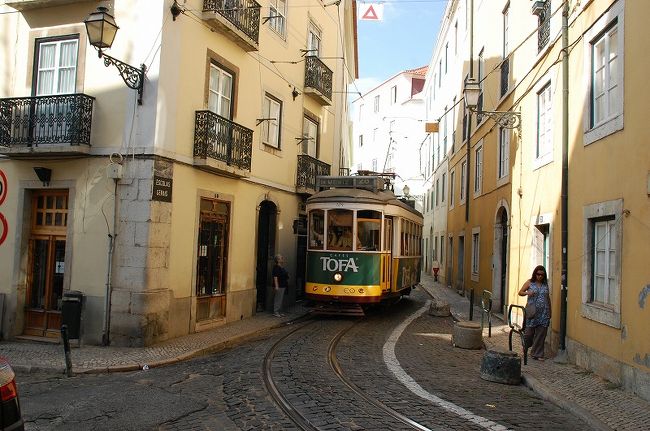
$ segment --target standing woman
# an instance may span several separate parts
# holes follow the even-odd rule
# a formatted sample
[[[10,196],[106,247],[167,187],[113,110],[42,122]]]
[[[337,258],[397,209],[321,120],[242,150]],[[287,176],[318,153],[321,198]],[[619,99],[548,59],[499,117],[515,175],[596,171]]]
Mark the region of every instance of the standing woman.
[[[534,269],[531,279],[526,281],[518,293],[521,296],[527,296],[527,302],[535,305],[536,311],[533,316],[526,316],[526,322],[525,336],[527,346],[531,348],[531,355],[533,359],[543,361],[544,359],[544,345],[547,329],[550,325],[551,311],[547,274],[544,266],[540,265]]]
[[[288,281],[289,277],[288,273],[284,267],[284,257],[279,254],[275,256],[275,264],[272,271],[274,290],[274,316],[279,317],[285,316],[281,312],[282,304],[285,291],[288,286]]]

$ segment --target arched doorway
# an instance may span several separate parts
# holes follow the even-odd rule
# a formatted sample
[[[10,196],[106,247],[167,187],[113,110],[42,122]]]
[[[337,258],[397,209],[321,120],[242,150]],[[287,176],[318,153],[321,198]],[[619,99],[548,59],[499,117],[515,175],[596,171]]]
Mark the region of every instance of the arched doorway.
[[[495,223],[494,248],[495,260],[495,269],[493,283],[493,292],[494,308],[500,312],[506,314],[507,301],[508,297],[507,287],[508,261],[508,253],[509,229],[508,222],[509,218],[507,209],[502,206],[497,211]]]
[[[257,245],[256,268],[256,278],[257,300],[256,311],[262,311],[269,310],[272,305],[271,285],[270,278],[273,256],[275,249],[275,241],[277,214],[277,207],[273,202],[266,200],[259,205],[258,220]]]

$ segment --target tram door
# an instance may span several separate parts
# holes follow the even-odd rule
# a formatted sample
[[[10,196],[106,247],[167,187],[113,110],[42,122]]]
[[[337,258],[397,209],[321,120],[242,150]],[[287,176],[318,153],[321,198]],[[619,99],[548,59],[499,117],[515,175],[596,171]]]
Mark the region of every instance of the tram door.
[[[383,252],[381,255],[381,269],[382,273],[381,280],[381,287],[382,291],[390,290],[392,275],[392,261],[393,237],[392,218],[384,218],[384,241]]]

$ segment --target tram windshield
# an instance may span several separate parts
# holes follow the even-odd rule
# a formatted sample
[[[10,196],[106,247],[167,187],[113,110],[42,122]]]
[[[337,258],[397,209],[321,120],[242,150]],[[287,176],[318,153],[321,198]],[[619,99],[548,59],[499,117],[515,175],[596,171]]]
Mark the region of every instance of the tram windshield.
[[[369,210],[359,210],[357,213],[357,235],[358,241],[357,246],[357,250],[377,251],[380,250],[381,216],[381,212]]]
[[[352,251],[353,243],[353,211],[349,210],[335,209],[337,210],[328,210],[327,215],[327,234],[328,238],[327,243],[327,248],[330,250]]]

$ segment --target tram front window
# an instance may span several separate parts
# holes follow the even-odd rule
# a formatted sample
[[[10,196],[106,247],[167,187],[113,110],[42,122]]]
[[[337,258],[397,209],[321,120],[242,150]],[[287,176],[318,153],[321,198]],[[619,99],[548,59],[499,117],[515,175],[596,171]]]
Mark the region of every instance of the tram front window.
[[[310,212],[309,223],[309,248],[314,249],[322,250],[324,247],[324,210],[313,210]]]
[[[358,239],[357,246],[357,250],[377,251],[380,250],[381,213],[377,211],[364,210],[357,213],[357,235]]]
[[[351,251],[353,242],[352,239],[353,223],[352,225],[353,216],[351,210],[328,210],[328,217],[327,233],[328,238],[327,247],[330,250],[334,250]]]

